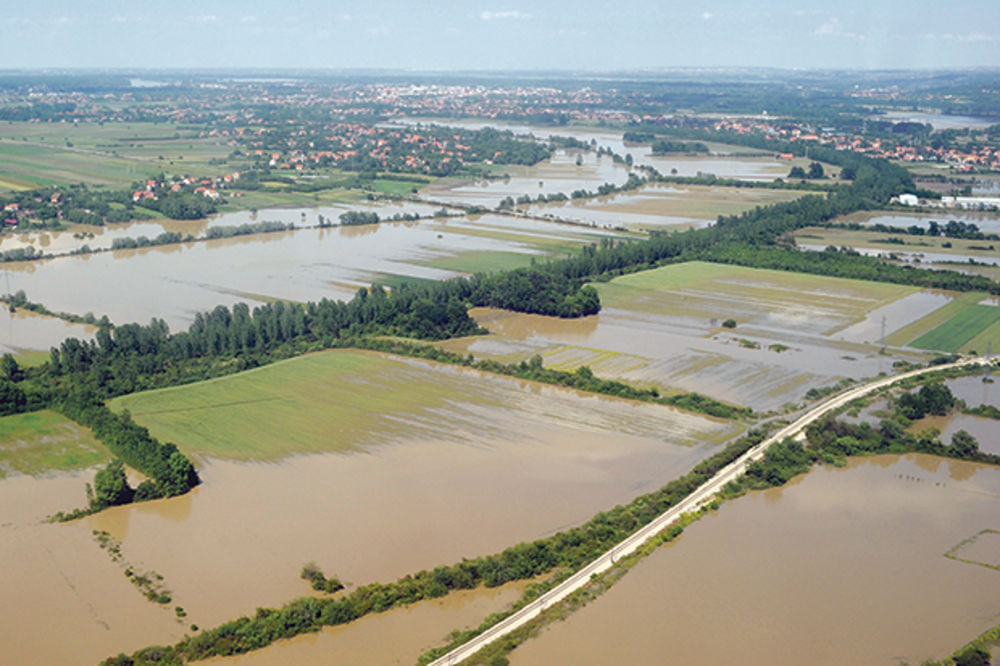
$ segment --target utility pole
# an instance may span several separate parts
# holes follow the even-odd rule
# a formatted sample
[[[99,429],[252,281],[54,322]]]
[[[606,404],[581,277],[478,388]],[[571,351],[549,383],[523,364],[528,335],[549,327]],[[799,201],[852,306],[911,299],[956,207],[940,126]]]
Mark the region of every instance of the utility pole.
[[[882,316],[881,325],[880,350],[880,354],[884,356],[886,349],[885,341],[886,327],[886,319],[885,315]]]

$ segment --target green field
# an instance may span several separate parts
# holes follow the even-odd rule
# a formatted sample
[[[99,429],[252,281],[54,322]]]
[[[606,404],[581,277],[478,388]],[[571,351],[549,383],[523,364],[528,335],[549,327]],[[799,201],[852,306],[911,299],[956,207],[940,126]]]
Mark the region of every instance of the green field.
[[[489,273],[514,269],[529,266],[535,257],[533,255],[501,251],[468,251],[449,256],[440,257],[423,263],[425,265],[441,269],[467,273]]]
[[[904,345],[927,333],[960,314],[967,309],[979,303],[989,295],[984,292],[968,292],[958,296],[947,304],[889,335],[886,339],[887,344],[897,346]]]
[[[911,342],[910,346],[918,348],[939,350],[949,352],[957,351],[993,325],[1000,321],[1000,307],[981,305],[972,305],[925,334]]]
[[[405,438],[420,430],[414,413],[445,408],[447,401],[463,398],[463,391],[447,373],[437,372],[406,361],[363,352],[335,351],[307,355],[231,376],[190,385],[123,396],[112,401],[112,410],[129,409],[136,421],[148,427],[156,438],[176,443],[185,453],[244,460],[273,460],[293,453],[360,450],[373,443]],[[373,431],[381,433],[373,442]]]
[[[899,285],[701,262],[688,262],[630,274],[597,286],[604,307],[653,313],[722,320],[732,316],[740,323],[766,319],[775,313],[796,312],[802,320],[795,328],[828,334],[862,319],[871,310],[914,292],[917,288]]]
[[[179,128],[173,125],[145,123],[119,124],[10,123],[0,125],[0,190],[20,190],[52,185],[64,185],[81,183],[119,187],[165,172],[198,176],[220,174],[226,167],[210,164],[211,160],[225,159],[232,150],[221,137],[199,138],[196,130]]]
[[[34,475],[54,470],[70,470],[86,468],[102,462],[112,457],[106,448],[95,439],[89,430],[50,410],[0,417],[0,479],[10,473]]]

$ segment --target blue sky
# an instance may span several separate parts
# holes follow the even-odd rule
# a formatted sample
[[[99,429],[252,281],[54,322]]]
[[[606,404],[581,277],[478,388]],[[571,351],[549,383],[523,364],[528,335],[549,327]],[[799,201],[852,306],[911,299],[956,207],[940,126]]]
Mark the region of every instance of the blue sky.
[[[292,67],[329,68],[619,70],[673,67],[758,66],[762,67],[879,69],[988,66],[1000,67],[1000,0],[840,0],[836,2],[738,2],[731,0],[627,0],[607,2],[593,0],[399,1],[233,0],[149,2],[145,0],[0,0],[0,68],[65,67]]]

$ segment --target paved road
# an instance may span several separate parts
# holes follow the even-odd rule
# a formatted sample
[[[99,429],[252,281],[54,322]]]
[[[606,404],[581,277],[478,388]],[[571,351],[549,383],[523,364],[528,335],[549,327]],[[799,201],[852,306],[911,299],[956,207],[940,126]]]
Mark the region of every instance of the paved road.
[[[568,579],[516,613],[471,640],[432,662],[430,666],[457,664],[487,645],[537,617],[542,611],[563,599],[589,582],[592,576],[606,571],[619,559],[633,552],[677,520],[682,514],[694,511],[706,504],[727,484],[743,474],[748,464],[761,458],[771,445],[786,438],[799,436],[806,427],[830,411],[838,409],[851,401],[899,381],[933,371],[962,366],[985,363],[985,359],[973,358],[950,364],[920,369],[879,379],[836,395],[823,402],[751,449],[722,469],[685,499],[609,550]]]

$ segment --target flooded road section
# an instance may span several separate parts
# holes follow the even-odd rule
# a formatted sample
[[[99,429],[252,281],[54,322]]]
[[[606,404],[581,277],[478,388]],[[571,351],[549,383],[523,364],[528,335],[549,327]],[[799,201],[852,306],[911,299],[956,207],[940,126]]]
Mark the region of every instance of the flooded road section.
[[[890,665],[942,658],[1000,620],[1000,571],[944,558],[943,553],[985,528],[1000,528],[1000,469],[915,455],[906,457],[882,456],[851,461],[846,469],[820,468],[782,488],[756,493],[724,504],[721,509],[687,528],[683,536],[646,558],[598,600],[524,644],[511,655],[511,664],[602,663],[661,664],[666,660],[677,663],[776,664],[857,664]]]
[[[459,273],[430,266],[434,261],[471,253],[506,252],[532,256],[543,256],[547,246],[574,247],[597,240],[593,233],[565,225],[484,214],[475,218],[455,218],[320,229],[308,229],[59,258],[44,261],[6,263],[12,291],[24,290],[31,301],[42,303],[51,310],[109,316],[115,323],[147,322],[154,317],[163,318],[174,332],[186,328],[196,313],[240,301],[260,302],[272,298],[303,301],[325,298],[349,300],[359,288],[389,276],[437,280],[452,277]]]

